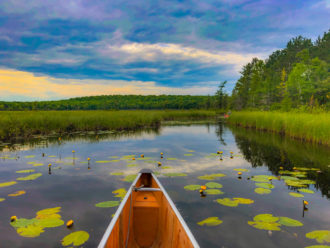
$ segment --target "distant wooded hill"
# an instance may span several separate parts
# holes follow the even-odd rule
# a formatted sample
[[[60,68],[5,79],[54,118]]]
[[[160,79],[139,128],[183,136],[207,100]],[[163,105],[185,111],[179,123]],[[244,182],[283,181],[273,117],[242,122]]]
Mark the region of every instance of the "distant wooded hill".
[[[123,110],[128,109],[182,109],[205,109],[214,108],[216,104],[214,96],[201,96],[179,95],[149,95],[145,96],[141,95],[105,95],[101,96],[80,97],[65,100],[49,101],[21,102],[0,102],[0,110],[114,110],[119,109]]]

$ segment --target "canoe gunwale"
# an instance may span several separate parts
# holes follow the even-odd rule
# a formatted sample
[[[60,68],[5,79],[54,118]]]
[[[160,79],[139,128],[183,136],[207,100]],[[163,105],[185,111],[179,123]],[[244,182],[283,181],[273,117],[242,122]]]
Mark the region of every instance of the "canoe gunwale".
[[[170,205],[175,214],[186,233],[194,248],[200,248],[195,238],[178,210],[173,202],[160,182],[155,175],[151,172],[152,177],[158,185],[160,189],[156,188],[148,188],[135,189],[138,191],[161,191]],[[117,222],[121,213],[122,213],[123,209],[125,206],[134,189],[134,187],[140,178],[143,173],[146,173],[142,171],[141,170],[133,182],[121,203],[118,208],[115,214],[107,228],[98,246],[98,248],[102,248],[106,247],[107,242],[115,225]]]
[[[109,237],[120,215],[126,203],[132,192],[132,186],[136,185],[137,181],[138,181],[142,174],[143,173],[139,173],[133,182],[125,196],[117,210],[114,217],[112,219],[103,236],[101,241],[98,246],[98,248],[102,248],[106,247],[106,244]]]

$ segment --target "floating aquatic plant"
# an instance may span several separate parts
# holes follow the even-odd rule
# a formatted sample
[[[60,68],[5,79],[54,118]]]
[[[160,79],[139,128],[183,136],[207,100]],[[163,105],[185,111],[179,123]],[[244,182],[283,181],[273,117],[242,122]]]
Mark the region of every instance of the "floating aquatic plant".
[[[34,169],[30,169],[28,170],[21,170],[15,172],[17,173],[31,173],[35,171]]]
[[[172,166],[162,166],[161,169],[172,169]]]
[[[269,183],[255,183],[256,186],[262,188],[269,189],[273,189],[275,186]]]
[[[34,167],[43,166],[45,164],[41,163],[34,163],[33,165]]]
[[[261,188],[257,188],[253,191],[255,191],[255,193],[260,194],[270,194],[271,192],[271,190],[269,189]]]
[[[218,189],[208,189],[204,191],[206,192],[205,193],[208,195],[218,195],[223,194],[225,193]]]
[[[183,155],[185,156],[194,156],[194,154],[188,153],[186,154]]]
[[[5,198],[0,198],[0,202],[5,201]]]
[[[278,223],[281,223],[279,224],[286,226],[293,227],[304,226],[302,225],[304,224],[299,221],[291,218],[285,217],[279,217],[279,219]]]
[[[232,198],[224,198],[222,199],[218,199],[215,201],[222,205],[230,207],[237,207],[239,205],[239,201],[231,199]]]
[[[13,193],[7,195],[13,197],[14,197],[22,195],[26,193],[26,191],[22,190],[21,191],[17,191]]]
[[[294,197],[304,197],[304,195],[299,193],[291,192],[288,194]]]
[[[302,189],[297,190],[300,192],[314,194],[315,192],[314,191],[309,189],[304,188]]]
[[[276,231],[281,231],[280,227],[281,225],[291,227],[296,227],[303,226],[303,225],[300,221],[296,220],[286,217],[278,217],[274,216],[271,214],[259,214],[254,217],[253,221],[248,221],[248,224],[258,229]]]
[[[221,184],[214,182],[209,182],[205,184],[207,187],[208,188],[212,188],[210,189],[217,188],[222,188],[223,187],[222,184]]]
[[[330,248],[330,246],[326,245],[311,245],[313,246],[304,247],[307,248]]]
[[[55,158],[57,156],[55,155],[50,155],[47,157],[51,158]]]
[[[114,161],[115,160],[98,160],[100,161],[95,161],[95,163],[110,163]]]
[[[41,175],[42,177],[42,173],[33,173],[35,174],[31,174],[25,177],[20,177],[15,180],[25,181],[30,180],[34,180],[40,177]]]
[[[278,180],[278,178],[274,176],[268,175],[256,175],[252,177],[251,178],[252,181],[261,182],[269,182],[271,180]]]
[[[170,177],[180,177],[187,176],[187,174],[183,173],[166,173],[163,175]]]
[[[123,180],[127,182],[133,182],[135,180],[136,176],[135,174],[133,175],[127,175]]]
[[[280,224],[275,222],[274,223],[268,222],[263,222],[255,221],[257,222],[251,221],[247,221],[249,222],[247,223],[255,228],[263,230],[278,231],[282,230],[279,228]]]
[[[198,225],[202,226],[206,225],[207,226],[215,226],[220,225],[223,221],[219,219],[217,218],[219,217],[209,217],[205,219],[204,220],[197,223]]]
[[[305,236],[310,239],[315,239],[318,243],[322,243],[329,242],[330,244],[330,230],[317,230],[313,231],[308,233],[307,232]]]
[[[249,171],[248,169],[241,168],[237,168],[232,170],[237,171],[246,172],[250,172]]]
[[[85,243],[89,238],[89,234],[85,231],[76,231],[72,233],[71,233],[63,238],[61,241],[62,245],[65,246],[73,245],[74,246],[79,246]]]
[[[16,181],[8,181],[10,182],[6,182],[0,183],[0,189],[2,187],[6,187],[11,186],[17,183]]]
[[[127,192],[125,188],[122,188],[118,189],[114,191],[111,192],[116,195],[114,196],[117,197],[118,197],[122,199],[124,198]]]
[[[34,158],[36,156],[34,155],[26,155],[28,156],[24,156],[24,158]]]
[[[199,190],[201,186],[202,185],[187,185],[183,187],[185,188],[184,189],[191,191]]]
[[[258,214],[260,215],[256,215],[253,219],[255,220],[253,221],[266,222],[277,222],[279,219],[279,217],[274,216],[271,214]]]
[[[234,200],[238,201],[240,205],[241,204],[250,204],[254,203],[254,200],[247,198],[231,198]]]
[[[166,160],[177,160],[177,158],[166,158]]]
[[[113,172],[111,173],[110,174],[110,175],[119,176],[124,175],[124,173],[122,172]]]
[[[138,164],[130,163],[132,164],[128,164],[125,166],[130,167],[136,167],[137,165]]]
[[[199,176],[198,179],[205,180],[214,180],[219,177],[223,177],[227,175],[220,173],[216,173],[218,174],[207,174],[203,176]]]
[[[115,207],[119,205],[121,203],[118,201],[107,201],[103,202],[100,202],[94,205],[97,207],[106,208]]]

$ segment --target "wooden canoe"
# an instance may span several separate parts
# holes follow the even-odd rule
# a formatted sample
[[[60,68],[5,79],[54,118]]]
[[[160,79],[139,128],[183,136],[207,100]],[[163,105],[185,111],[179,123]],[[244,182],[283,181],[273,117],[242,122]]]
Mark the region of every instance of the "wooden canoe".
[[[148,248],[153,248],[157,247],[162,248],[198,248],[199,246],[191,232],[167,193],[151,170],[140,170],[140,172],[125,196],[113,218],[106,230],[100,243],[98,248]]]

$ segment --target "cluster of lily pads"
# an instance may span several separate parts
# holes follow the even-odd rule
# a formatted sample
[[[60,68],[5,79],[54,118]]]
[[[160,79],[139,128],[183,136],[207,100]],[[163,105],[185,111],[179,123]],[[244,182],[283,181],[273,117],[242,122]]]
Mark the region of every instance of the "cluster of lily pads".
[[[120,203],[120,201],[103,201],[105,202],[100,202],[94,205],[97,207],[105,208],[114,207],[118,206]],[[117,197],[121,199],[122,200],[125,196],[127,192],[126,189],[122,188],[121,188],[111,192],[116,195],[113,197]]]

